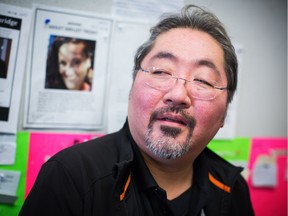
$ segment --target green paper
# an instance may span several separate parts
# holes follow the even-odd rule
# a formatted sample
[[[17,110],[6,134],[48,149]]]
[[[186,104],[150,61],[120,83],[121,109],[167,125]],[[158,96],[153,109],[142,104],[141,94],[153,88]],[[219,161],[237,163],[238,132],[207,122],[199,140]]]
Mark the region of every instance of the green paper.
[[[18,198],[14,204],[15,205],[12,205],[0,204],[0,215],[7,216],[17,216],[23,204],[24,200],[25,191],[26,179],[27,167],[28,157],[28,153],[29,139],[30,133],[28,132],[18,132],[16,138],[16,151],[15,164],[13,165],[0,165],[0,169],[7,170],[20,171],[21,173],[18,187],[16,195],[18,196]]]
[[[209,143],[208,148],[209,148],[216,153],[226,160],[233,163],[235,161],[244,161],[248,163],[250,150],[250,142],[251,142],[249,138],[234,138],[236,139],[228,140],[213,140]]]

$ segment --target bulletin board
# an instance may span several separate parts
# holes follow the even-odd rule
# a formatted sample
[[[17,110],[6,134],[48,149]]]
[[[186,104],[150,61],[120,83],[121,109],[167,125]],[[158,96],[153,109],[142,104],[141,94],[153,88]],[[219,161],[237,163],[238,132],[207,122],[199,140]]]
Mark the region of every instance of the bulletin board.
[[[239,138],[234,139],[214,140],[208,146],[233,164],[245,167],[243,174],[248,183],[256,216],[268,216],[272,215],[287,216],[287,138],[276,139],[272,138]],[[101,89],[99,91],[101,103],[94,103],[101,111],[94,113],[99,121],[97,127],[102,128],[103,123],[107,128],[107,132],[113,132],[121,128],[127,115],[127,103],[132,82],[133,57],[137,49],[148,37],[151,24],[147,22],[137,23],[134,19],[110,21],[111,17],[109,16],[108,23],[104,23],[105,31],[108,35],[102,34],[102,39],[110,50],[106,49],[105,56],[110,61],[95,59],[106,70],[100,74],[100,81],[94,85]],[[15,111],[9,121],[13,127],[9,126],[5,122],[0,125],[1,132],[12,132],[16,133],[15,160],[11,165],[0,165],[0,176],[5,177],[1,175],[1,170],[18,172],[20,176],[17,189],[15,195],[16,199],[15,203],[8,205],[0,204],[0,215],[16,216],[32,186],[43,163],[53,155],[65,148],[96,137],[103,134],[78,134],[56,133],[15,132],[18,120],[18,111]],[[63,1],[55,0],[47,2],[46,0],[38,0],[37,3],[49,4],[55,7],[63,8],[67,11],[73,10],[73,14],[77,19],[79,10],[95,12],[100,11],[106,15],[110,13],[110,3],[104,0],[98,1],[88,0],[83,3],[75,0],[69,1]],[[36,124],[26,124],[27,128],[31,127],[42,130],[44,126],[40,121],[44,121],[52,119],[30,113]],[[268,127],[261,123],[256,127],[247,127],[252,129],[259,128],[258,131],[273,131],[277,135],[276,131],[283,128],[281,121],[280,127],[276,127],[272,124]],[[20,5],[31,8],[33,0],[24,1],[18,0],[2,0],[10,4]],[[17,95],[20,103],[20,90],[22,75],[17,80],[15,86],[19,88]],[[83,99],[83,95],[89,96],[92,92],[82,93],[70,95]],[[35,84],[44,86],[36,76]],[[112,43],[105,39],[110,38],[110,29],[113,39]],[[21,71],[26,67],[21,64],[17,64]],[[100,17],[96,18],[93,13],[93,19],[103,21]],[[255,175],[265,176],[255,180]],[[104,94],[104,86],[109,83],[108,87]],[[19,52],[20,56],[26,57],[25,53]],[[43,43],[40,31],[39,42]],[[67,129],[67,126],[60,126],[57,128]],[[20,105],[10,106],[13,110]],[[41,103],[34,103],[33,105],[43,105],[42,100]],[[47,29],[50,25],[45,25],[42,29]],[[88,127],[89,130],[94,129],[94,125]],[[68,120],[71,121],[71,116],[68,112]],[[251,134],[257,133],[257,130],[252,130]],[[100,38],[96,44],[97,50],[99,44]],[[246,45],[250,41],[241,41]],[[102,52],[98,51],[97,57],[99,57]],[[245,58],[250,58],[247,51]],[[274,92],[270,90],[273,95],[280,95]],[[102,101],[105,94],[107,101]],[[75,35],[82,38],[83,36],[75,33]],[[62,96],[59,91],[53,91]],[[36,98],[37,91],[32,98]],[[100,119],[107,115],[107,119]],[[75,115],[75,119],[82,115]],[[230,122],[225,122],[228,127]],[[45,129],[51,129],[48,125]],[[86,130],[87,127],[79,127]],[[44,23],[38,22],[39,26]],[[287,95],[283,98],[288,100]],[[66,105],[65,100],[61,101]],[[69,9],[65,7],[69,4]],[[0,12],[5,7],[0,8]],[[23,63],[27,59],[23,58]],[[5,86],[0,83],[0,87]],[[72,125],[70,129],[75,129]],[[287,85],[278,85],[284,87]],[[260,110],[256,108],[257,113]],[[121,3],[121,1],[113,0]],[[84,35],[85,39],[89,39]],[[37,74],[37,70],[33,71]],[[240,106],[232,106],[235,108]]]

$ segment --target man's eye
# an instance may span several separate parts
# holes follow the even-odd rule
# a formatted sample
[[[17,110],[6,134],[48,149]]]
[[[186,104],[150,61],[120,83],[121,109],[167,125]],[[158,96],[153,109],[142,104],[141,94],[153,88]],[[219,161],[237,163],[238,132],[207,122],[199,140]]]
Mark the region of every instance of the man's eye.
[[[193,79],[194,83],[201,87],[209,88],[213,87],[211,88],[215,87],[209,82],[205,80],[201,79],[194,79],[194,81]]]
[[[161,77],[164,76],[164,77],[167,76],[171,76],[171,73],[165,70],[158,69],[156,70],[152,70],[151,73],[152,75]]]

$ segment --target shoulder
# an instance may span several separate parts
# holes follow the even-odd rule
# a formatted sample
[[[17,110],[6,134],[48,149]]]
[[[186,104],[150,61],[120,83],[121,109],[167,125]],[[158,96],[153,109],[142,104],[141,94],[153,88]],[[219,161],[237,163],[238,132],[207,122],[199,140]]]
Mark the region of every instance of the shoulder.
[[[81,175],[88,176],[94,181],[105,176],[111,175],[113,168],[121,159],[123,154],[130,151],[130,144],[126,137],[125,132],[121,131],[91,140],[87,142],[75,145],[71,147],[65,149],[59,152],[50,159],[46,164],[51,163],[57,163],[70,173],[71,173],[71,176],[77,176]]]
[[[230,163],[222,158],[218,155],[207,148],[204,151],[205,156],[208,161],[209,180],[215,190],[213,190],[216,194],[221,193],[224,198],[225,196],[225,202],[228,210],[230,211],[231,215],[254,215],[251,201],[250,196],[248,185],[241,173],[243,169],[242,167],[238,167]]]
[[[243,177],[241,173],[243,169],[242,167],[239,167],[232,164],[225,160],[215,153],[210,150],[210,149],[206,148],[204,151],[205,156],[208,162],[209,179],[216,187],[218,183],[222,183],[220,184],[226,187],[226,185],[230,192],[242,190],[243,192],[248,190],[247,189],[247,183]]]
[[[235,178],[235,176],[240,175],[240,174],[243,169],[242,167],[239,167],[232,164],[215,153],[208,148],[207,147],[204,151],[205,156],[208,160],[209,171],[210,171],[216,175],[219,175],[219,177],[224,178],[229,178],[227,179]]]

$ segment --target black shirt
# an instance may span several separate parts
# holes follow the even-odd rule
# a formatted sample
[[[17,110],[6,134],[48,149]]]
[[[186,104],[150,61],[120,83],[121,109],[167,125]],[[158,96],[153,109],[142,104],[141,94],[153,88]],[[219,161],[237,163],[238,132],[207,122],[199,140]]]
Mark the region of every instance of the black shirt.
[[[176,198],[172,200],[167,199],[166,191],[164,190],[157,184],[144,161],[139,149],[133,141],[132,146],[134,153],[134,163],[132,169],[132,182],[134,182],[134,187],[138,188],[140,196],[140,201],[145,209],[153,209],[154,215],[161,216],[183,216],[198,215],[201,211],[201,209],[205,201],[204,201],[207,193],[205,190],[205,184],[208,189],[208,182],[205,183],[205,174],[208,171],[197,169],[197,166],[194,167],[195,177],[193,186]],[[196,166],[201,157],[199,156],[195,162]],[[201,163],[205,163],[205,161],[201,161]],[[201,196],[202,192],[205,196]],[[199,186],[200,181],[202,186]],[[201,200],[203,202],[198,202]],[[203,197],[203,199],[199,198]]]
[[[191,189],[191,199],[184,193],[170,203],[166,198],[166,194],[156,183],[145,164],[141,155],[129,133],[127,122],[121,131],[78,145],[68,148],[56,154],[43,165],[35,183],[24,204],[19,215],[24,216],[38,215],[45,216],[95,216],[159,216],[166,215],[171,216],[175,212],[181,215],[188,209],[186,216],[201,216],[203,211],[206,216],[250,216],[254,215],[249,195],[247,184],[240,174],[240,169],[228,163],[207,148],[195,159],[193,169],[194,173],[193,185]],[[179,208],[184,211],[176,210]]]

